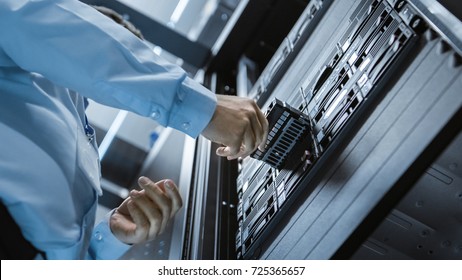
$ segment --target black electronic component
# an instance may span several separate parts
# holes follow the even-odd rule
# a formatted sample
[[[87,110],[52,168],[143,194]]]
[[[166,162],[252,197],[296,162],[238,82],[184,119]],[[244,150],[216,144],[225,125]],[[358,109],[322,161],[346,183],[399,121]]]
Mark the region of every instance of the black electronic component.
[[[267,116],[270,130],[267,139],[265,151],[257,150],[251,155],[252,157],[263,161],[280,170],[284,165],[285,161],[300,139],[307,137],[311,130],[310,127],[310,121],[304,114],[285,103],[277,99],[275,99],[268,109]]]

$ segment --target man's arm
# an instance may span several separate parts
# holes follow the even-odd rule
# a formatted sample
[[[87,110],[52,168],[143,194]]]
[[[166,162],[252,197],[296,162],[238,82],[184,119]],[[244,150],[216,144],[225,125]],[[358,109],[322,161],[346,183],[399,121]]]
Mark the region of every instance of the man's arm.
[[[225,146],[217,151],[218,155],[234,158],[247,155],[266,139],[267,124],[259,109],[248,100],[232,97],[220,98],[220,106],[216,109],[216,98],[214,94],[188,77],[181,68],[156,56],[149,46],[130,32],[94,9],[76,0],[39,1],[21,0],[2,0],[0,4],[0,25],[9,27],[4,29],[0,38],[0,48],[20,67],[28,71],[39,73],[59,85],[72,89],[89,98],[106,105],[127,110],[152,118],[162,125],[174,128],[196,138],[204,130],[204,136]]]
[[[150,47],[126,29],[92,8],[76,0],[37,1],[25,0],[1,0],[0,5],[0,25],[5,27],[0,38],[0,47],[18,66],[27,71],[39,73],[56,84],[72,89],[89,98],[106,105],[131,111],[152,118],[163,126],[169,126],[195,137],[207,126],[217,105],[215,95],[188,77],[179,66],[166,62],[155,54]]]

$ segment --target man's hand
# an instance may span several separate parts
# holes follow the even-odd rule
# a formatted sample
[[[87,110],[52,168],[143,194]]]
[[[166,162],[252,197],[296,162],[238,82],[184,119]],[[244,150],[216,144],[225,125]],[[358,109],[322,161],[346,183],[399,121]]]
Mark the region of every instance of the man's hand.
[[[132,190],[129,197],[115,210],[110,219],[110,226],[111,230],[116,237],[123,242],[129,244],[136,244],[145,241],[154,239],[165,230],[167,223],[182,206],[182,200],[175,184],[170,180],[163,180],[155,183],[145,177],[140,177],[138,183],[142,191]]]
[[[268,130],[268,121],[255,102],[251,99],[233,96],[217,95],[217,106],[214,114],[210,122],[201,134],[213,142],[224,145],[216,150],[216,154],[220,156],[227,157],[229,160],[248,156],[258,148],[264,151]]]

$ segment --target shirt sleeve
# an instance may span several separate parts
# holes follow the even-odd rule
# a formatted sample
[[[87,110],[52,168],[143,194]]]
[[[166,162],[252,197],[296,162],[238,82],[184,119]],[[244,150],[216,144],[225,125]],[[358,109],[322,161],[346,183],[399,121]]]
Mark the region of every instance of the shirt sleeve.
[[[39,73],[56,84],[74,90],[87,97],[105,105],[127,110],[152,118],[162,125],[174,128],[194,137],[198,136],[210,121],[216,107],[216,98],[214,94],[193,80],[178,66],[167,62],[156,55],[148,45],[124,28],[91,7],[76,0],[1,0],[0,5],[0,26],[3,26],[0,38],[0,48],[17,65],[27,71]]]
[[[108,213],[100,223],[94,228],[92,236],[90,240],[89,257],[90,259],[103,260],[110,260],[119,259],[131,246],[124,243],[118,240],[112,233],[109,226],[109,219],[112,214],[115,211],[113,210]]]

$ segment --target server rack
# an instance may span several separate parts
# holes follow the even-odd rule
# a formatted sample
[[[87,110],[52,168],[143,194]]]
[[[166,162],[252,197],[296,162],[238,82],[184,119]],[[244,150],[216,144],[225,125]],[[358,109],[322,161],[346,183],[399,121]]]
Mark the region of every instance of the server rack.
[[[460,194],[460,155],[449,157],[460,143],[456,138],[461,128],[461,47],[460,21],[436,1],[309,1],[292,28],[280,39],[281,43],[267,62],[239,63],[243,58],[252,61],[245,48],[239,55],[233,53],[234,60],[224,59],[226,48],[233,45],[224,43],[208,68],[205,83],[220,93],[235,94],[236,84],[253,85],[239,88],[249,89],[236,94],[251,96],[270,115],[274,107],[294,113],[308,121],[302,125],[303,133],[296,135],[281,119],[272,136],[280,139],[269,144],[268,155],[255,155],[264,161],[249,158],[232,163],[217,159],[221,167],[216,178],[225,176],[232,180],[215,182],[212,187],[218,189],[215,198],[217,213],[213,218],[217,221],[215,240],[221,252],[228,246],[226,255],[214,254],[214,258],[311,259],[348,258],[426,258],[461,259],[462,232]],[[446,184],[451,189],[445,192],[429,187],[432,177]],[[440,200],[431,200],[427,192],[438,194]],[[234,170],[235,177],[223,174],[223,170]],[[236,231],[234,243],[230,242],[229,232]],[[254,75],[238,75],[243,68]],[[265,66],[260,73],[255,74],[260,64]],[[452,162],[445,166],[439,163],[448,161],[448,156]],[[229,193],[229,188],[235,188],[236,194]],[[223,224],[230,226],[228,230],[222,228]],[[427,203],[436,209],[424,207]],[[281,131],[289,133],[284,137]]]

